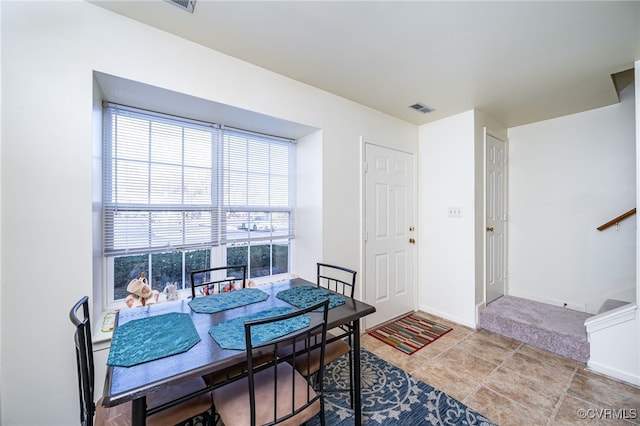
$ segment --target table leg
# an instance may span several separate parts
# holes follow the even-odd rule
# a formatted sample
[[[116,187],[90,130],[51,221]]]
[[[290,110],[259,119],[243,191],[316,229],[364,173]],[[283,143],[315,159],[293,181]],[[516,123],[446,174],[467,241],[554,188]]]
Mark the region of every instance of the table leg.
[[[353,341],[354,356],[353,361],[354,397],[354,411],[355,425],[362,425],[361,400],[361,378],[360,335],[360,319],[353,321],[354,332]]]
[[[132,400],[132,410],[131,414],[132,418],[132,426],[146,426],[146,397],[145,396]]]

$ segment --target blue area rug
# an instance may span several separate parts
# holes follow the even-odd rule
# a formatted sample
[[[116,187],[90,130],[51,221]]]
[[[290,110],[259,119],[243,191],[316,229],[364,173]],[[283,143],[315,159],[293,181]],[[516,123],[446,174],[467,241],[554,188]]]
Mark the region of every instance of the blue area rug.
[[[466,425],[495,426],[495,424],[459,401],[423,382],[417,380],[408,373],[388,363],[370,352],[363,349],[361,353],[362,387],[362,409],[364,426],[387,426],[436,425],[451,426]],[[325,374],[325,414],[327,426],[350,426],[354,424],[353,411],[350,407],[349,398],[349,372],[348,359],[346,355],[328,365]],[[308,421],[306,426],[316,426],[321,424],[317,416]],[[201,416],[192,419],[197,424]],[[220,420],[215,426],[224,426]],[[179,426],[187,426],[187,422]]]
[[[367,426],[380,425],[390,426],[397,425],[494,425],[494,423],[455,399],[423,382],[417,380],[408,373],[386,362],[370,352],[363,349],[361,353],[362,377],[362,402],[363,424]],[[326,424],[333,426],[354,425],[353,412],[350,408],[349,385],[349,372],[348,357],[345,356],[329,364],[325,373],[325,408]],[[317,417],[308,422],[308,426],[315,426],[321,424]]]

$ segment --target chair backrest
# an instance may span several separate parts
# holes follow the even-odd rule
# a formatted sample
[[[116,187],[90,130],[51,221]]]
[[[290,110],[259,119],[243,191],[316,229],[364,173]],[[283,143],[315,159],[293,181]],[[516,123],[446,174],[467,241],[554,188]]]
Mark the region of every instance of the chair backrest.
[[[326,288],[352,298],[354,297],[354,293],[356,278],[356,271],[340,266],[323,263],[317,263],[317,286]]]
[[[70,312],[70,318],[76,329],[74,336],[76,355],[78,379],[79,391],[80,415],[81,425],[84,426],[92,425],[95,412],[94,395],[94,375],[95,377],[92,343],[92,338],[89,313],[88,297],[84,296],[74,305]]]
[[[247,269],[246,265],[229,265],[225,266],[217,267],[194,271],[190,273],[192,296],[194,298],[198,296],[196,289],[201,289],[202,295],[223,292],[227,286],[234,285],[236,281],[241,280],[242,289],[246,287],[247,275]]]
[[[278,316],[245,322],[245,337],[247,350],[248,378],[250,400],[251,426],[256,424],[256,405],[266,401],[256,401],[255,390],[256,382],[263,381],[266,376],[273,385],[273,402],[273,408],[282,407],[278,409],[273,409],[274,418],[267,424],[277,424],[283,422],[300,413],[318,402],[322,418],[324,418],[324,396],[322,379],[314,384],[313,375],[306,377],[296,372],[292,367],[300,357],[306,357],[308,362],[311,358],[315,348],[319,348],[320,369],[317,377],[323,377],[324,360],[326,343],[328,308],[328,299],[318,304]],[[258,335],[255,328],[267,324],[271,324],[284,320],[299,318],[305,315],[310,315],[310,322],[308,326],[276,339],[254,344],[252,337]],[[288,351],[286,356],[281,349],[290,347],[301,348],[297,351]],[[289,393],[281,392],[282,386],[293,387]],[[310,345],[311,339],[319,345]],[[300,380],[305,385],[300,387]],[[296,397],[295,405],[292,395]]]

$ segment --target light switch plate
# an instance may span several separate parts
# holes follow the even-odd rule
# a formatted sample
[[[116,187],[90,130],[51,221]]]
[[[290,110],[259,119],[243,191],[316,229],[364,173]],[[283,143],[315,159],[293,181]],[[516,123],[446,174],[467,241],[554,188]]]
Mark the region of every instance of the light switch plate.
[[[451,218],[462,218],[463,216],[463,212],[462,207],[458,207],[454,206],[452,207],[448,207],[448,217]]]

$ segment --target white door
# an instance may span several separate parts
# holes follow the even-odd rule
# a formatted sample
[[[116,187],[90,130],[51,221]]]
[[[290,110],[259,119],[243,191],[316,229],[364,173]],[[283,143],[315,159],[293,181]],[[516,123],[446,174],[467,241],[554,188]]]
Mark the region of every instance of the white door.
[[[365,264],[365,301],[376,307],[376,312],[366,317],[366,327],[369,328],[414,310],[415,304],[415,246],[413,155],[367,143],[365,147]]]
[[[486,140],[486,304],[504,295],[506,290],[506,221],[507,217],[506,204],[507,161],[506,148],[506,143],[486,133]]]

